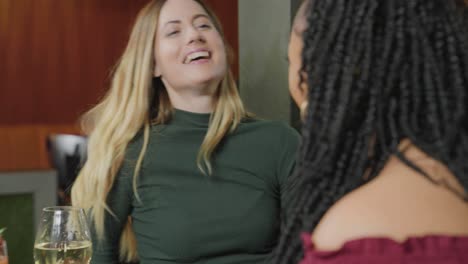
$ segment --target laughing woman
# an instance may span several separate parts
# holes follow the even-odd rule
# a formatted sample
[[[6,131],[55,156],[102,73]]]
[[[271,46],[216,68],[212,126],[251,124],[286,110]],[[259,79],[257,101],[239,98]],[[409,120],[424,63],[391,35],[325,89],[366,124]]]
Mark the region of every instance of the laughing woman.
[[[263,263],[277,242],[284,184],[293,167],[299,138],[294,130],[278,122],[261,121],[251,117],[245,112],[230,71],[228,53],[219,22],[214,15],[200,0],[153,0],[139,13],[127,47],[115,70],[111,87],[105,99],[84,116],[84,127],[90,135],[88,160],[74,184],[72,195],[73,204],[86,209],[92,222],[93,246],[92,263],[115,263],[119,260],[131,261],[139,258],[140,264],[177,263]]]

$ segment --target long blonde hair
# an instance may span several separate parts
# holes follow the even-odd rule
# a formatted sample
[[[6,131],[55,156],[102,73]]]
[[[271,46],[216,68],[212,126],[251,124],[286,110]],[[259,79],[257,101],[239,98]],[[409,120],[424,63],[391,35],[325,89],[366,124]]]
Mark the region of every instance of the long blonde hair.
[[[140,11],[137,17],[126,48],[114,71],[110,89],[102,101],[84,115],[82,119],[83,130],[89,135],[88,160],[75,181],[72,191],[72,201],[74,205],[84,208],[90,215],[99,241],[104,240],[104,220],[106,213],[114,215],[106,203],[107,196],[113,185],[116,176],[123,163],[126,150],[129,143],[139,131],[143,131],[143,145],[134,170],[133,183],[133,191],[138,199],[137,188],[137,179],[145,154],[149,139],[150,125],[169,122],[173,109],[164,87],[153,87],[152,79],[155,65],[154,58],[154,46],[158,20],[160,12],[166,0],[153,0]],[[216,147],[227,134],[233,131],[247,114],[240,99],[232,73],[228,70],[218,88],[216,95],[216,102],[207,133],[201,146],[197,159],[198,166],[204,173],[211,174],[212,170],[210,158]],[[126,261],[137,260],[136,242],[131,223],[129,216],[120,240],[120,259]],[[200,0],[194,0],[202,6],[210,17],[216,28],[224,40],[224,35],[219,21],[211,10]],[[232,62],[232,54],[225,41],[226,52],[228,61]],[[156,98],[156,102],[152,103],[151,98]]]

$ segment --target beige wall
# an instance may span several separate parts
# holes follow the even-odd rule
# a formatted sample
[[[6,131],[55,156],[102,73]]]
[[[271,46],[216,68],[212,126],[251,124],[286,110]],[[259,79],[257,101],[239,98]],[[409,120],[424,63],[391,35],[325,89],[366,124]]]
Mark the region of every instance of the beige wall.
[[[288,88],[288,74],[287,51],[291,22],[299,4],[300,0],[239,0],[239,46],[240,68],[239,72],[240,94],[248,109],[263,118],[285,121],[295,126],[298,120],[298,112],[289,95]]]

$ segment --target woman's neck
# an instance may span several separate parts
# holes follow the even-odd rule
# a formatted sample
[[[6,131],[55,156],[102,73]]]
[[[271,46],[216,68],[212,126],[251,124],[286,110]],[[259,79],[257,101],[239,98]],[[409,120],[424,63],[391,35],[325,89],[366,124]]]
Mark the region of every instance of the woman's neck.
[[[461,194],[464,193],[464,189],[456,177],[449,169],[446,164],[442,163],[441,161],[437,160],[426,153],[407,139],[405,139],[400,143],[399,148],[400,151],[406,159],[423,171],[431,180],[438,183],[441,185],[447,185],[447,187]],[[388,162],[391,167],[393,163],[398,166],[408,167],[406,165],[402,164],[400,160],[396,159],[396,163]]]
[[[165,83],[166,89],[168,93],[169,98],[173,107],[184,111],[196,113],[213,113],[216,100],[216,96],[215,96],[218,85],[219,84],[214,82],[209,84],[191,87],[187,87],[176,89],[169,86],[169,84]]]
[[[214,99],[212,95],[194,96],[179,94],[176,93],[172,95],[172,97],[170,93],[169,95],[171,103],[174,108],[189,112],[198,113],[209,113],[213,112],[214,104]]]

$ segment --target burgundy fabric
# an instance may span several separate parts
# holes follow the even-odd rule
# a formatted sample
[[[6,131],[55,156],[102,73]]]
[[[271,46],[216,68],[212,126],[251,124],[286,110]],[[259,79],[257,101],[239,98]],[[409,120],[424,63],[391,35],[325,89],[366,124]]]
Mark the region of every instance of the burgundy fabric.
[[[321,251],[315,250],[310,234],[303,233],[302,237],[304,248],[304,258],[299,264],[369,264],[373,263],[386,264],[468,264],[468,237],[440,236],[430,236],[411,238],[402,243],[386,238],[367,238],[352,240],[345,243],[341,249],[332,251]]]

